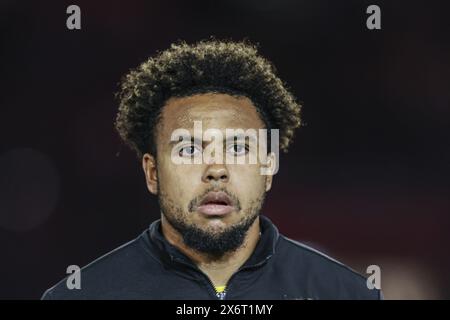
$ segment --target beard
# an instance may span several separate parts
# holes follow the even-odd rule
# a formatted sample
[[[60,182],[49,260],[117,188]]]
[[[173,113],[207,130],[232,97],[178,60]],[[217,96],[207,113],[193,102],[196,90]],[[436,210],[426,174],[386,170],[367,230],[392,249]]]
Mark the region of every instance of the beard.
[[[226,253],[234,252],[243,245],[248,231],[255,221],[258,216],[263,204],[265,197],[265,192],[256,200],[252,201],[247,213],[243,214],[241,219],[234,224],[219,231],[211,229],[203,229],[187,221],[187,215],[194,214],[195,205],[203,196],[194,198],[188,206],[188,212],[186,213],[165,195],[159,191],[158,194],[158,199],[162,213],[171,226],[181,234],[184,244],[198,252],[206,254],[213,258],[220,258]],[[219,190],[226,193],[234,202],[239,212],[241,207],[238,198],[225,190]],[[207,193],[212,190],[207,190],[204,194]]]

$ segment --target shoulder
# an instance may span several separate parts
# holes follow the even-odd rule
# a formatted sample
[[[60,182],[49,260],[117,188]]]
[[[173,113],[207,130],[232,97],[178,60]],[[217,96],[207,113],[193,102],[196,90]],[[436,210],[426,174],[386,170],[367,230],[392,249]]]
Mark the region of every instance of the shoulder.
[[[306,284],[316,298],[333,299],[381,299],[382,297],[380,290],[367,288],[367,278],[355,271],[346,265],[331,257],[311,247],[281,235],[277,247],[277,251],[278,260],[284,260],[286,266],[295,270],[293,277]]]
[[[149,254],[145,252],[146,248],[142,240],[143,234],[137,238],[124,244],[102,256],[80,269],[78,275],[81,288],[68,289],[68,282],[72,282],[76,273],[69,275],[52,287],[45,291],[41,299],[45,300],[54,299],[108,299],[115,298],[108,295],[126,290],[129,286],[138,282],[143,270],[151,270],[159,267],[156,262]]]

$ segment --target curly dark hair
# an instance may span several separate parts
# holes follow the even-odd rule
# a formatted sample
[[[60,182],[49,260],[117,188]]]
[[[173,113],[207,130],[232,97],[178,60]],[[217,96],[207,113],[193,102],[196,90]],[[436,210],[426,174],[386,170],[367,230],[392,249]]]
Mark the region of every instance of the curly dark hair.
[[[122,139],[141,157],[144,153],[149,152],[156,156],[155,133],[162,109],[167,100],[172,97],[184,97],[199,93],[215,92],[248,97],[255,106],[265,124],[267,129],[279,128],[280,150],[286,152],[294,134],[295,129],[300,126],[301,122],[300,114],[301,106],[287,89],[285,85],[276,75],[275,67],[267,60],[258,54],[256,46],[246,41],[236,42],[211,39],[190,45],[184,42],[173,43],[170,48],[149,59],[123,77],[118,95],[120,103],[115,125]]]

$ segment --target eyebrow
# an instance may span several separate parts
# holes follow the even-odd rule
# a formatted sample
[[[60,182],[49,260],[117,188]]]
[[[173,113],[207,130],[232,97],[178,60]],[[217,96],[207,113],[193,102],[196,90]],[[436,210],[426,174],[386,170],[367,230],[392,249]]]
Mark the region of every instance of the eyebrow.
[[[243,139],[244,137],[250,140],[250,141],[257,142],[257,138],[253,135],[238,134],[227,138],[226,140],[227,144],[229,142],[234,142],[236,140]]]
[[[177,144],[182,141],[189,141],[193,142],[197,144],[201,144],[202,140],[198,139],[194,139],[196,138],[192,135],[179,135],[178,138],[178,140],[171,140],[169,143],[169,145],[173,145]]]

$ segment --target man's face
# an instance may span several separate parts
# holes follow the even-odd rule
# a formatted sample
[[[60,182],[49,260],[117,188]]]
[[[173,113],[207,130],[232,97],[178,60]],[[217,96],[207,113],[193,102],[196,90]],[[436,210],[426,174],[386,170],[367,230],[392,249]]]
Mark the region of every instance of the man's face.
[[[230,251],[241,245],[246,232],[258,215],[263,203],[265,194],[271,187],[272,176],[260,175],[261,162],[251,165],[247,159],[243,164],[239,163],[229,164],[225,163],[226,154],[233,157],[250,157],[242,143],[225,143],[226,129],[265,129],[264,124],[251,101],[244,97],[236,97],[225,94],[207,93],[186,97],[169,99],[163,109],[156,136],[157,148],[156,170],[153,175],[151,171],[154,164],[150,155],[144,155],[144,169],[146,173],[149,190],[158,195],[162,213],[169,223],[183,235],[185,241],[200,251],[211,251],[219,254],[223,251]],[[223,133],[223,160],[221,164],[213,160],[204,161],[200,164],[178,164],[173,161],[173,157],[202,157],[203,152],[208,145],[218,143],[216,140],[208,141],[203,140],[181,144],[171,141],[172,133],[177,129],[187,129],[194,138],[194,121],[201,121],[203,133],[210,128]],[[206,244],[206,248],[188,237],[195,237],[202,242],[218,242]]]

